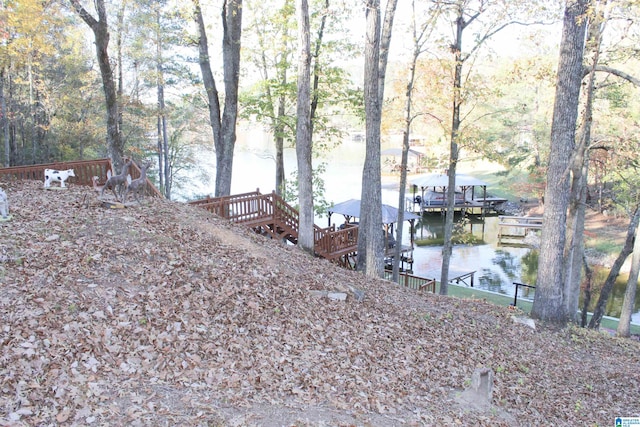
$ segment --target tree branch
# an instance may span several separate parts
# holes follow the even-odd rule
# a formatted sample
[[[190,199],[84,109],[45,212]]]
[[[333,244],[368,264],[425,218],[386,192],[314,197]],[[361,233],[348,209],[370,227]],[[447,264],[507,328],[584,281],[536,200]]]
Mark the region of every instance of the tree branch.
[[[546,24],[543,22],[535,22],[529,23],[517,21],[510,21],[486,33],[473,47],[469,53],[462,58],[462,62],[465,62],[482,44],[494,35],[506,27],[510,25],[520,25],[524,26]]]
[[[84,20],[87,25],[93,29],[98,25],[98,21],[80,4],[78,0],[70,0],[72,5],[80,17]]]
[[[621,78],[629,82],[635,86],[640,88],[640,79],[637,78],[620,70],[606,66],[600,65],[595,66],[595,71],[604,72],[608,73]],[[585,67],[583,71],[583,78],[589,74],[591,67]]]

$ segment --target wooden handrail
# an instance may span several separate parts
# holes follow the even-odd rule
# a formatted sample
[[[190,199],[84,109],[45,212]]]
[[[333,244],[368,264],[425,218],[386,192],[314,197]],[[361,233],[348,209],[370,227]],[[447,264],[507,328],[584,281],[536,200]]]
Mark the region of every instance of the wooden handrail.
[[[436,280],[413,275],[405,272],[399,272],[399,284],[405,287],[416,290],[426,290],[435,293],[436,285]],[[390,280],[392,279],[392,272],[385,270],[384,275],[385,279]]]
[[[66,162],[21,166],[4,168],[0,168],[0,179],[7,180],[37,180],[44,181],[44,169],[54,169],[61,170],[74,169],[75,178],[70,178],[69,182],[89,186],[93,185],[92,176],[106,177],[107,171],[113,168],[109,159],[98,159],[96,160],[90,160]]]
[[[354,251],[354,247],[357,247],[359,226],[352,226],[347,228],[339,230],[331,230],[316,234],[315,246],[316,252],[328,258],[331,258],[343,255]]]
[[[37,180],[44,181],[44,169],[50,169],[65,170],[70,169],[74,170],[75,177],[70,178],[69,182],[85,186],[93,186],[93,177],[98,176],[100,182],[105,182],[107,178],[107,173],[109,170],[113,171],[113,167],[111,161],[107,157],[102,159],[61,162],[3,168],[0,168],[0,180]],[[146,194],[155,197],[164,197],[162,193],[155,187],[151,181],[147,178],[147,185]],[[140,175],[140,168],[134,163],[130,171],[132,179],[137,179]]]
[[[263,195],[257,190],[253,192],[214,198],[210,197],[189,202],[189,204],[203,208],[234,223],[246,224],[252,227],[270,227],[273,234],[297,242],[299,234],[299,212],[282,198],[274,192]],[[334,260],[355,250],[357,243],[358,229],[356,225],[343,230],[337,230],[333,227],[321,228],[314,224],[314,249],[317,255],[330,260]]]

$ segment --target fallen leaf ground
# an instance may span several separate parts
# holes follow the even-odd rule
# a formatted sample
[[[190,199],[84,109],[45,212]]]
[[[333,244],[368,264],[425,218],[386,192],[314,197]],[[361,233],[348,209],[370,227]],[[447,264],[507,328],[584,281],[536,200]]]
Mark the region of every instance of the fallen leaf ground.
[[[513,321],[516,311],[479,300],[463,300],[406,290],[386,281],[368,279],[218,219],[204,211],[183,204],[148,198],[125,209],[103,209],[94,190],[71,185],[68,190],[43,190],[40,182],[1,183],[9,196],[13,220],[0,223],[0,425],[193,426],[369,426],[434,425],[611,426],[617,416],[640,416],[640,342],[571,327],[562,329],[538,323],[535,330]],[[489,368],[494,371],[493,395],[489,406],[471,404],[460,396],[477,368]],[[347,292],[347,301],[334,301],[315,291]],[[354,297],[354,289],[365,291],[362,302]]]

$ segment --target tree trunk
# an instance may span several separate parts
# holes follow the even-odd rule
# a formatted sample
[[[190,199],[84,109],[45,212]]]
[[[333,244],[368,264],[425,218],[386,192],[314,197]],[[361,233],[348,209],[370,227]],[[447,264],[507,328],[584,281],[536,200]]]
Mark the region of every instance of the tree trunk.
[[[162,192],[164,188],[164,169],[163,165],[164,161],[164,153],[162,137],[162,126],[160,114],[157,114],[157,143],[158,165],[158,177],[159,185]]]
[[[126,9],[128,2],[126,0],[122,0],[117,16],[117,41],[116,39],[117,47],[117,65],[118,75],[117,82],[118,80],[117,89],[118,111],[118,116],[117,121],[119,130],[123,128],[123,95],[124,91],[123,62],[123,44],[122,42],[125,29],[124,21]]]
[[[453,244],[452,240],[455,209],[455,180],[458,157],[458,138],[460,126],[460,109],[462,101],[461,97],[462,79],[462,68],[463,64],[462,53],[462,38],[465,25],[462,6],[458,8],[458,15],[456,21],[456,36],[452,47],[455,59],[455,64],[453,86],[453,100],[452,123],[450,143],[450,156],[448,170],[447,203],[444,232],[444,242],[442,250],[442,261],[439,293],[446,296],[448,292],[449,272],[450,262],[452,254]]]
[[[221,140],[221,117],[219,95],[210,65],[210,58],[208,50],[208,42],[205,25],[203,18],[199,0],[193,0],[194,4],[194,15],[198,30],[199,62],[204,85],[207,97],[209,113],[209,119],[213,134],[214,144],[217,150],[218,145],[217,141]]]
[[[38,123],[34,95],[34,87],[32,67],[32,58],[29,54],[26,61],[28,86],[29,88],[29,115],[32,121],[31,148],[32,153],[31,155],[32,159],[31,164],[37,164],[37,149],[39,142],[37,137],[38,133],[37,131]]]
[[[4,147],[4,167],[11,167],[11,153],[9,139],[9,123],[6,98],[5,97],[5,72],[4,67],[0,72],[0,107],[2,136]]]
[[[238,111],[238,100],[242,22],[242,0],[226,0],[223,12],[224,16],[223,27],[223,70],[225,86],[225,100],[221,128],[221,142],[216,144],[217,161],[216,178],[216,196],[230,195],[233,161],[233,155],[236,138],[236,130]]]
[[[593,270],[589,266],[587,262],[586,258],[583,253],[583,264],[585,272],[585,282],[584,291],[583,306],[581,316],[581,327],[586,327],[588,323],[588,308],[590,304],[591,300],[591,293],[593,274]]]
[[[8,102],[6,108],[7,115],[6,130],[6,142],[8,142],[9,148],[9,165],[19,165],[20,160],[16,133],[15,114],[12,114],[14,108],[13,104],[14,94],[14,89],[13,80],[11,74],[7,74],[6,85],[4,89],[9,92],[5,96],[5,102]]]
[[[285,186],[284,150],[284,137],[281,135],[285,128],[280,124],[275,128],[276,138],[275,136],[276,158],[275,156],[276,164],[276,179],[275,183],[276,187],[276,193],[281,196],[284,194]],[[278,111],[278,117],[284,117],[285,111],[285,101],[283,96],[279,102]]]
[[[166,199],[170,200],[172,195],[172,185],[173,181],[172,170],[172,164],[170,152],[169,142],[169,138],[167,126],[167,121],[166,116],[167,115],[163,114],[161,120],[162,130],[162,134],[164,157],[165,190],[164,194]]]
[[[412,117],[412,97],[416,72],[417,62],[422,50],[422,45],[425,41],[422,37],[423,33],[419,36],[417,34],[416,14],[414,9],[412,16],[413,22],[414,42],[412,59],[410,63],[409,75],[406,87],[405,98],[405,105],[403,143],[401,161],[401,167],[399,191],[398,204],[398,213],[396,235],[396,246],[394,249],[394,253],[392,275],[392,280],[397,283],[399,278],[402,249],[402,241],[404,225],[405,199],[406,195],[408,154],[410,147],[410,136]]]
[[[366,0],[365,66],[364,75],[364,93],[365,111],[366,151],[363,169],[360,218],[358,241],[358,254],[357,269],[369,277],[380,277],[383,273],[383,239],[381,195],[380,142],[381,111],[379,90],[380,58],[380,7],[379,0]]]
[[[547,172],[547,185],[545,193],[545,204],[536,291],[531,314],[534,318],[565,324],[569,316],[567,312],[564,296],[565,273],[567,264],[564,255],[566,239],[567,209],[569,205],[570,185],[568,172],[574,147],[579,98],[582,76],[582,64],[587,20],[585,14],[588,0],[572,0],[567,3],[565,11],[556,88],[557,86],[551,132],[550,160]]]
[[[199,62],[208,101],[210,125],[212,129],[216,154],[216,182],[215,197],[230,195],[233,160],[233,155],[236,137],[236,126],[238,103],[238,94],[240,55],[240,41],[242,22],[242,0],[225,0],[223,8],[223,60],[225,91],[225,103],[224,110],[221,116],[219,95],[211,69],[206,31],[199,0],[194,0],[194,14],[199,34],[198,44],[199,48]]]
[[[631,268],[628,279],[620,317],[617,330],[617,336],[628,337],[630,336],[630,325],[635,303],[635,299],[639,274],[640,272],[640,234],[637,227],[636,229]]]
[[[284,195],[285,189],[284,147],[285,120],[286,110],[286,96],[283,90],[275,101],[272,95],[270,86],[267,84],[266,95],[268,102],[268,107],[270,110],[275,146],[275,161],[276,165],[275,174],[275,192],[280,196]],[[277,67],[278,71],[278,82],[284,88],[287,84],[288,78],[286,66],[281,64]],[[263,73],[268,81],[269,70],[264,53],[262,59]],[[286,38],[283,36],[282,52],[286,52]],[[287,55],[283,54],[281,61],[284,63],[288,62]],[[278,103],[274,113],[274,102]]]
[[[97,57],[102,78],[103,88],[105,96],[107,115],[107,144],[108,154],[112,161],[116,170],[119,170],[123,164],[123,142],[120,136],[118,99],[111,65],[108,53],[109,35],[106,10],[104,0],[95,0],[95,4],[98,15],[98,21],[92,16],[80,5],[79,0],[71,0],[72,5],[78,14],[91,29],[94,33]]]
[[[567,314],[567,320],[577,322],[580,291],[580,285],[582,277],[582,270],[584,255],[584,231],[586,211],[586,194],[587,188],[586,184],[588,169],[588,151],[582,150],[582,155],[577,156],[575,160],[576,164],[573,174],[567,231],[569,233],[567,253],[567,264],[568,268],[563,292],[564,296],[565,309]],[[583,163],[578,167],[580,160]]]
[[[156,32],[156,75],[158,103],[158,146],[160,154],[159,167],[160,186],[163,191],[165,198],[171,199],[172,177],[170,171],[169,139],[167,127],[165,96],[164,90],[165,86],[164,76],[163,43],[161,29],[160,11],[156,10],[156,24],[155,28]],[[162,178],[164,176],[164,183]]]
[[[298,246],[309,253],[313,253],[314,247],[314,226],[312,179],[312,151],[310,110],[311,106],[310,69],[311,62],[310,45],[310,30],[308,4],[307,0],[298,0],[298,33],[299,47],[297,114],[296,141],[296,149],[298,169],[298,196],[300,204],[299,217],[299,229]]]
[[[390,44],[392,35],[393,25],[398,0],[388,0],[385,12],[380,43],[379,70],[378,75],[378,92],[380,109],[384,100],[384,94],[386,74]]]
[[[589,156],[588,148],[590,139],[592,113],[593,79],[590,77],[587,92],[583,122],[580,132],[579,143],[575,150],[571,166],[572,176],[567,227],[568,236],[566,253],[567,265],[567,270],[563,292],[567,321],[577,321],[581,279],[584,256],[584,231],[586,211],[587,176],[588,176]]]
[[[313,136],[315,118],[319,100],[319,94],[318,90],[320,78],[322,71],[320,63],[320,54],[323,41],[324,31],[328,14],[324,12],[322,15],[317,37],[315,41],[315,46],[313,56],[315,58],[313,70],[313,84],[311,89],[310,110],[310,132]],[[325,10],[329,9],[330,4],[329,0],[325,0]]]
[[[588,76],[587,82],[583,116],[578,139],[579,143],[575,149],[571,169],[572,174],[571,191],[568,220],[567,222],[568,242],[566,253],[567,265],[567,273],[565,278],[564,293],[565,308],[569,321],[577,321],[583,260],[584,260],[584,230],[586,211],[587,188],[589,164],[589,148],[591,144],[591,133],[595,84],[595,69],[598,64],[602,35],[602,17],[599,13],[595,15],[589,26],[587,47],[591,54],[591,71]]]
[[[624,246],[614,263],[600,293],[594,312],[589,324],[589,329],[598,329],[605,311],[609,296],[622,266],[629,255],[633,251],[634,243],[634,236],[640,220],[640,204],[636,208],[628,226],[627,233]]]

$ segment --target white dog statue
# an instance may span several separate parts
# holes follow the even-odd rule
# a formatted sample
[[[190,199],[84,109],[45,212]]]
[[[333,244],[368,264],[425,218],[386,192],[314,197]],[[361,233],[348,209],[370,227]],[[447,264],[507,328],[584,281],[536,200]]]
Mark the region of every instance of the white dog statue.
[[[45,169],[44,172],[45,181],[44,182],[44,187],[49,189],[52,181],[57,181],[61,183],[61,188],[65,188],[65,181],[70,177],[75,177],[74,169],[70,169],[62,171],[51,169]]]
[[[7,196],[3,189],[0,188],[0,215],[3,219],[7,219],[9,215],[9,205]]]

